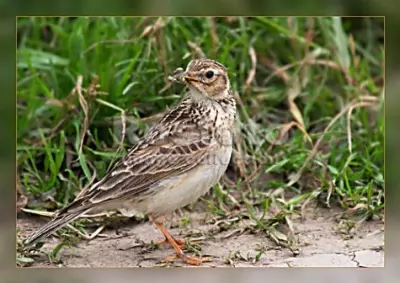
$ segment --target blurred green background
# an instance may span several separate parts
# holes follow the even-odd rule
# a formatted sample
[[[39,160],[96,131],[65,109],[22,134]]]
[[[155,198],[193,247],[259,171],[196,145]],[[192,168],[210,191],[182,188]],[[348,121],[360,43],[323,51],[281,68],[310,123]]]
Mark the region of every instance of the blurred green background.
[[[215,59],[227,66],[238,103],[238,135],[235,141],[235,152],[225,178],[205,197],[209,212],[223,215],[238,205],[241,209],[260,211],[275,207],[282,216],[301,211],[310,200],[316,200],[323,206],[338,206],[364,219],[382,218],[384,209],[383,176],[384,152],[384,22],[384,18],[294,17],[156,17],[19,17],[17,21],[17,174],[20,207],[52,211],[68,204],[82,188],[104,175],[109,165],[140,138],[165,109],[177,103],[185,91],[182,86],[168,84],[167,77],[176,67],[185,67],[190,59],[204,56]],[[127,135],[121,144],[124,121]]]

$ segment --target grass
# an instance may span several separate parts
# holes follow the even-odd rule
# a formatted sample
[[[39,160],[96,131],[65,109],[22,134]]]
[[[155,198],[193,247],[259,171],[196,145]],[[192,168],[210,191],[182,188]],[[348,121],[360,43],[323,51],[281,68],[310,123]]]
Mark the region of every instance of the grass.
[[[178,102],[184,90],[181,86],[168,84],[167,77],[175,68],[185,66],[191,58],[205,56],[218,60],[228,67],[233,88],[237,91],[238,113],[235,152],[225,178],[204,198],[209,212],[229,219],[233,211],[240,211],[241,217],[254,219],[255,229],[266,231],[279,242],[282,237],[274,227],[278,223],[290,224],[290,214],[303,212],[314,199],[323,206],[339,205],[345,214],[358,215],[361,219],[382,218],[384,207],[384,70],[383,18],[286,18],[282,17],[174,18],[148,18],[88,17],[68,18],[34,17],[18,18],[17,67],[17,156],[19,193],[23,199],[21,207],[43,211],[53,211],[67,205],[84,188],[103,176],[109,165],[140,138],[159,113]]]

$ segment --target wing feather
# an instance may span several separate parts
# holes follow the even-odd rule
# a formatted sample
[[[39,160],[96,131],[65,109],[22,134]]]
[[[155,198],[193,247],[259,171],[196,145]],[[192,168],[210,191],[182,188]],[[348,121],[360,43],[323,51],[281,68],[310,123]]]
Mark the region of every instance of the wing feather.
[[[182,107],[190,107],[186,104],[180,104],[180,108],[173,109],[164,116],[163,120],[148,131],[148,132],[142,139],[123,159],[116,163],[103,179],[98,182],[89,190],[60,212],[70,212],[83,207],[112,201],[129,195],[130,197],[139,196],[143,196],[152,192],[157,183],[167,178],[176,176],[185,172],[189,171],[209,156],[210,151],[214,151],[218,145],[213,138],[212,132],[198,125],[188,113],[189,109],[182,109]]]

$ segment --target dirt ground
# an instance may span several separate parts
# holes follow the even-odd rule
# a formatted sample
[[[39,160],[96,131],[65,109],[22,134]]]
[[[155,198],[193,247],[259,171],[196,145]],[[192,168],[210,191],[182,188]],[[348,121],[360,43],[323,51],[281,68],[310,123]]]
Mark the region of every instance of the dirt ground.
[[[312,209],[303,219],[299,217],[293,218],[293,225],[298,244],[298,255],[287,248],[279,246],[262,232],[256,233],[249,233],[244,229],[228,229],[210,237],[206,236],[213,228],[213,224],[205,224],[205,213],[184,214],[191,220],[187,226],[177,225],[174,217],[169,231],[177,238],[182,238],[189,235],[189,239],[198,242],[201,247],[201,255],[213,258],[211,262],[203,263],[203,267],[314,267],[384,267],[384,225],[382,221],[366,221],[350,230],[349,235],[345,236],[338,230],[340,226],[334,216],[336,211],[324,209]],[[169,246],[152,248],[151,241],[158,242],[164,239],[162,235],[150,222],[137,223],[133,220],[116,229],[106,229],[98,236],[92,240],[82,240],[75,246],[62,248],[58,255],[61,259],[61,263],[51,263],[45,255],[35,258],[35,263],[30,267],[120,267],[187,266],[178,260],[167,264],[159,262],[164,258],[174,255],[174,250]],[[17,227],[22,230],[21,235],[25,236],[47,221],[46,219],[24,215],[17,220]],[[42,249],[48,253],[60,242],[56,237],[49,237]],[[186,255],[194,255],[190,250],[186,250]],[[264,252],[260,253],[261,248]]]

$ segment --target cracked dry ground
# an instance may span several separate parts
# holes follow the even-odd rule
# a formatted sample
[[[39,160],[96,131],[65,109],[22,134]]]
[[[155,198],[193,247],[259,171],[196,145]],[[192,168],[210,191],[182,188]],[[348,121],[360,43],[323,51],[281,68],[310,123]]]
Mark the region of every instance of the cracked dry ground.
[[[242,220],[231,227],[226,227],[215,232],[215,224],[206,224],[209,216],[204,213],[185,211],[184,216],[190,219],[189,223],[183,226],[178,223],[176,215],[172,219],[170,233],[178,238],[187,237],[200,243],[202,256],[212,257],[212,262],[205,263],[201,266],[218,267],[236,266],[240,267],[384,267],[384,225],[382,221],[366,221],[354,227],[349,234],[344,235],[337,220],[338,210],[317,208],[308,210],[303,218],[292,216],[295,237],[297,244],[297,252],[278,245],[264,232],[251,233],[247,228],[250,220]],[[186,266],[179,260],[172,263],[162,264],[160,260],[174,254],[174,250],[169,246],[155,248],[150,243],[163,240],[162,234],[149,222],[138,222],[132,220],[111,229],[106,229],[98,236],[91,240],[80,240],[76,246],[68,247],[63,247],[57,256],[61,258],[61,263],[50,263],[45,255],[39,256],[31,267],[125,267]],[[17,221],[17,227],[21,229],[21,236],[25,236],[44,223],[45,219],[23,215]],[[58,239],[51,237],[46,240],[42,250],[49,252],[59,243]],[[187,255],[194,255],[190,250],[186,250]],[[260,248],[265,252],[260,254]]]

